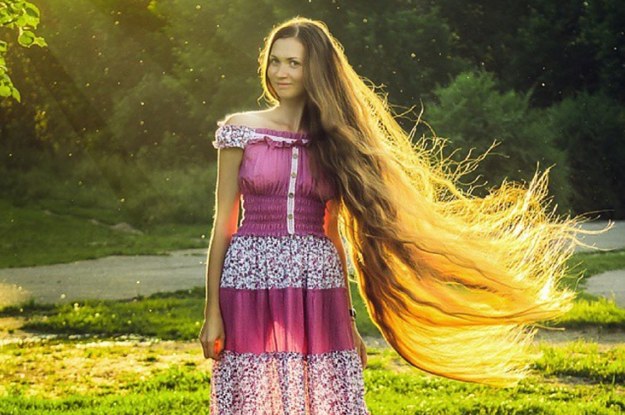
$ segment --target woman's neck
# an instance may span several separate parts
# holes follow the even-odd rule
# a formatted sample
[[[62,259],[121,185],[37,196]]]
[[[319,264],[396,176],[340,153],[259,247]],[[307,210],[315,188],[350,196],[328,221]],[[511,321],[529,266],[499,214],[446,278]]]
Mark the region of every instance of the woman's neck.
[[[270,111],[273,113],[275,122],[286,126],[291,131],[298,132],[301,126],[301,121],[305,105],[304,100],[288,101],[284,100]]]

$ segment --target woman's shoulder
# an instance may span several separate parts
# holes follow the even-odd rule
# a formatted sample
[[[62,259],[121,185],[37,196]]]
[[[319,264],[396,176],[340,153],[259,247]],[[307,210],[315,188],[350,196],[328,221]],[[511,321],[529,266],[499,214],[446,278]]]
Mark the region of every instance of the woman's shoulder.
[[[244,148],[248,142],[253,136],[256,128],[262,128],[262,124],[259,124],[259,118],[258,111],[248,111],[246,112],[240,112],[226,115],[223,119],[217,122],[218,127],[215,133],[215,139],[212,143],[214,147],[218,149],[232,147]]]
[[[267,110],[259,110],[257,111],[247,111],[234,113],[226,115],[223,119],[217,122],[218,126],[230,125],[246,127],[251,129],[264,128],[270,128],[269,121],[267,114]]]
[[[272,131],[274,134],[280,131],[274,124],[270,117],[271,109],[239,112],[229,114],[217,122],[218,127],[215,133],[215,140],[212,145],[216,148],[233,147],[244,148],[249,142],[254,140],[258,135],[257,133]],[[275,146],[284,146],[284,141],[279,141],[269,144]],[[289,136],[294,135],[291,133],[283,133]]]

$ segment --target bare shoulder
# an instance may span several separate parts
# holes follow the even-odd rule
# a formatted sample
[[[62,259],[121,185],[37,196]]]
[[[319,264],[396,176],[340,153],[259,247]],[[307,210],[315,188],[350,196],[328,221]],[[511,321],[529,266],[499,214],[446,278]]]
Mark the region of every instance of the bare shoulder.
[[[252,128],[269,128],[270,124],[270,121],[267,115],[269,110],[259,110],[257,111],[249,111],[234,113],[226,115],[222,121],[218,122],[219,125],[240,125]]]

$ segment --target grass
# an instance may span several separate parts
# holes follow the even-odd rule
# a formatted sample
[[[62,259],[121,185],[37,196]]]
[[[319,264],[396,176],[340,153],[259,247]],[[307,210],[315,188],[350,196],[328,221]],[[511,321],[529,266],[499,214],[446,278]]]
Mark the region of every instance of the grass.
[[[572,266],[574,266],[577,261],[579,263],[578,267],[585,269],[585,275],[589,276],[615,269],[621,269],[625,268],[625,249],[620,249],[622,250],[590,252],[586,252],[577,254],[572,258]]]
[[[567,343],[560,347],[553,347],[542,344],[540,350],[543,354],[541,358],[535,362],[535,368],[540,371],[546,376],[573,377],[586,383],[597,383],[613,385],[620,384],[625,384],[625,344],[614,347],[601,349],[598,344],[581,341]]]
[[[620,250],[606,251],[586,252],[574,254],[568,261],[567,266],[569,269],[569,274],[562,282],[564,285],[577,291],[582,291],[585,283],[588,277],[612,270],[625,269],[625,248]]]
[[[80,341],[68,342],[50,341],[5,345],[0,351],[0,377],[3,381],[0,387],[0,414],[146,414],[157,413],[180,414],[208,414],[211,361],[203,358],[199,344],[178,342],[114,342]],[[617,414],[625,409],[625,390],[619,382],[625,378],[625,344],[602,351],[597,345],[578,342],[562,347],[540,344],[535,346],[544,355],[532,369],[531,376],[514,388],[502,389],[453,381],[426,375],[409,365],[392,349],[369,348],[368,364],[364,372],[367,404],[373,415],[410,414],[554,414],[572,413]]]
[[[595,297],[587,298],[582,297],[574,302],[573,307],[570,311],[553,323],[554,325],[571,328],[579,328],[591,326],[606,328],[625,328],[625,309],[619,308],[615,303],[613,299],[599,298]],[[587,295],[584,297],[591,297]]]
[[[90,300],[56,305],[31,302],[17,306],[6,307],[0,312],[0,316],[13,316],[26,317],[26,322],[22,328],[43,333],[49,333],[69,335],[90,333],[105,336],[117,336],[125,334],[132,334],[149,337],[156,337],[167,340],[190,340],[196,338],[201,327],[204,303],[204,289],[199,287],[189,290],[182,290],[170,293],[156,293],[146,298],[140,297],[129,300]]]
[[[3,219],[0,223],[0,268],[20,267],[72,262],[78,260],[97,258],[112,255],[163,254],[174,249],[197,248],[207,248],[210,234],[210,226],[171,224],[153,225],[133,234],[132,228],[118,229],[111,226],[124,221],[122,216],[109,218],[94,223],[90,218],[101,217],[98,209],[75,208],[81,213],[56,213],[32,206],[17,207],[0,198],[0,209]]]
[[[24,318],[23,330],[61,335],[58,339],[6,344],[0,347],[0,414],[188,414],[207,414],[210,392],[210,361],[203,358],[197,338],[204,302],[204,287],[124,300],[88,300],[65,304],[41,304],[32,301],[0,309],[0,317]],[[615,414],[625,412],[625,345],[605,346],[580,341],[561,345],[534,344],[543,356],[534,363],[531,376],[512,389],[497,389],[429,376],[410,366],[392,349],[369,348],[368,366],[365,370],[366,400],[373,415],[398,414],[559,414],[564,413]],[[52,214],[47,214],[37,205],[17,207],[0,199],[0,209],[8,219],[0,223],[0,267],[39,265],[118,254],[162,253],[173,249],[206,247],[208,230],[192,225],[154,225],[141,227],[142,234],[118,230],[110,226],[124,220],[124,214],[77,206],[46,205]],[[625,311],[610,301],[583,293],[584,279],[607,270],[625,268],[625,250],[576,254],[570,261],[574,271],[564,283],[581,293],[572,310],[555,325],[572,328],[584,327],[625,328]],[[379,336],[379,332],[368,316],[356,285],[352,283],[351,290],[358,317],[358,326],[362,336]],[[137,336],[154,341],[123,341]],[[90,218],[99,218],[99,224],[91,222]]]

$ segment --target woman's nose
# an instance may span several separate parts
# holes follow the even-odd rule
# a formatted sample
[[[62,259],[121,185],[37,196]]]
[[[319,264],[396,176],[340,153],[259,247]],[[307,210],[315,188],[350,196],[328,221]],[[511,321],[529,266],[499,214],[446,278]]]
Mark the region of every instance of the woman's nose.
[[[280,64],[277,71],[276,75],[279,77],[281,77],[287,74],[287,72],[284,65]]]

